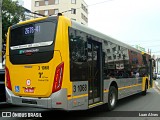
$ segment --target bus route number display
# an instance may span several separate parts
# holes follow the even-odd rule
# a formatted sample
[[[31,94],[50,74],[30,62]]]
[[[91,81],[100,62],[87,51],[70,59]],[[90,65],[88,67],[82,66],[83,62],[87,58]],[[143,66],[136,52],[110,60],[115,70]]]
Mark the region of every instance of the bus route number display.
[[[33,26],[25,27],[24,30],[24,35],[28,35],[36,33],[40,33],[41,32],[41,28],[40,25],[36,25],[38,26]]]

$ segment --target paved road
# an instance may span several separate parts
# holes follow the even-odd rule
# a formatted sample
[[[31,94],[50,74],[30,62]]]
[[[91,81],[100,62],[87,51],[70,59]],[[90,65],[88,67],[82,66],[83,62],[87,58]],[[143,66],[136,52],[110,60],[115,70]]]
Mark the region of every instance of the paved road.
[[[106,117],[112,115],[114,115],[113,114],[117,116],[122,114],[132,116],[133,114],[131,113],[138,113],[136,112],[133,111],[140,111],[139,113],[141,114],[145,111],[149,111],[154,114],[156,114],[156,113],[152,111],[160,111],[160,95],[159,91],[155,88],[149,90],[147,95],[145,96],[140,95],[142,94],[137,94],[123,99],[119,101],[117,106],[115,110],[111,112],[105,110],[105,106],[101,106],[96,108],[84,111],[76,111],[72,112],[58,111],[50,110],[35,108],[26,107],[16,106],[4,106],[0,105],[0,111],[13,111],[24,112],[22,111],[38,112],[42,113],[42,117],[43,119],[58,117],[64,118],[66,120],[67,118],[70,120],[112,120],[154,120],[160,120],[160,112],[158,113],[159,117]],[[14,120],[23,119],[27,119],[25,118],[11,118]],[[4,118],[0,118],[0,120],[2,119],[6,120]],[[41,119],[39,118],[33,118],[36,119]],[[75,117],[70,117],[73,116]],[[148,112],[147,113],[148,115]]]

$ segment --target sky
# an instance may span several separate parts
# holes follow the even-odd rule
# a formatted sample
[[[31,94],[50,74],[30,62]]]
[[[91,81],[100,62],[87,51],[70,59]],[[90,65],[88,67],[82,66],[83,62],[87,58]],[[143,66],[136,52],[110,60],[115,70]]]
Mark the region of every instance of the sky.
[[[147,50],[145,51],[151,50],[151,54],[158,55],[160,55],[160,0],[84,0],[88,5],[89,14],[88,15],[88,27],[92,28],[109,36],[132,46],[139,45],[143,47]],[[31,0],[24,0],[24,7],[31,9]]]

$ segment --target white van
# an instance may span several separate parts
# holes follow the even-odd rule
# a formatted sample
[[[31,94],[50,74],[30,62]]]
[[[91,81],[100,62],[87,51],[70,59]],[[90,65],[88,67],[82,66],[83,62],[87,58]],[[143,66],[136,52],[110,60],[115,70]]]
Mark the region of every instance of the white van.
[[[160,73],[157,74],[157,79],[160,79]]]

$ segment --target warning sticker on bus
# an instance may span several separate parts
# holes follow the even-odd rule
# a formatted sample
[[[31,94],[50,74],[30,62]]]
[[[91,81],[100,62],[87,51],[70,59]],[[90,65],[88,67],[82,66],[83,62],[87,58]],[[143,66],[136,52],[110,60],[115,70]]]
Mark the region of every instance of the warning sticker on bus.
[[[24,88],[24,92],[27,93],[34,93],[34,88]]]

